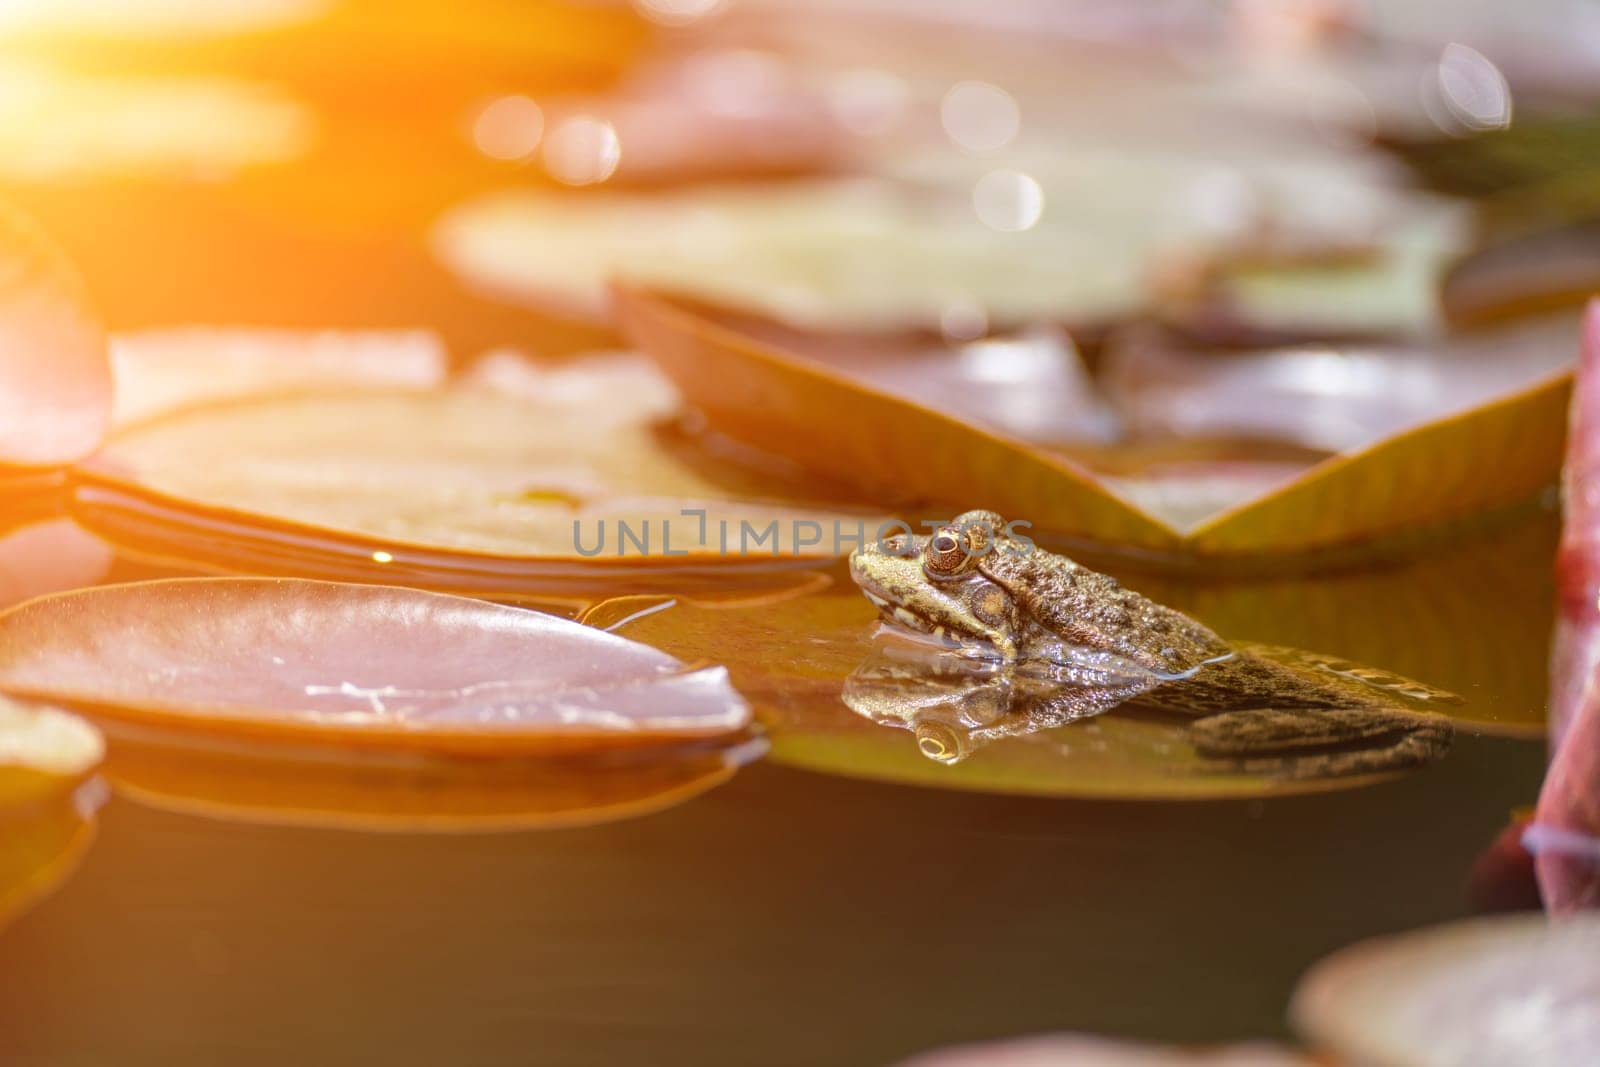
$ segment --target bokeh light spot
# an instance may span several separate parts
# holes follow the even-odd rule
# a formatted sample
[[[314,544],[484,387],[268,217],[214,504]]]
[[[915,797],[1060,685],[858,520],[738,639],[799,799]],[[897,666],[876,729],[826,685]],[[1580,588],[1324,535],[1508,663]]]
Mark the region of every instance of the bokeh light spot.
[[[1042,216],[1044,205],[1043,190],[1037,181],[1029,175],[1009,170],[995,170],[986,174],[976,183],[973,193],[973,205],[979,219],[984,225],[996,230],[1010,232],[1024,231],[1034,226]]]
[[[472,124],[472,139],[479,151],[490,158],[510,162],[529,159],[537,149],[544,132],[544,115],[537,103],[524,95],[509,95],[491,101],[480,110]]]
[[[545,168],[555,180],[570,185],[584,185],[603,182],[614,174],[620,161],[621,146],[614,127],[609,123],[591,116],[572,116],[556,124],[545,139],[542,155]]]
[[[1015,99],[1005,90],[987,82],[967,81],[956,84],[943,97],[940,110],[941,122],[946,133],[957,146],[968,152],[983,154],[998,150],[1015,139],[1021,128],[1020,110]]]

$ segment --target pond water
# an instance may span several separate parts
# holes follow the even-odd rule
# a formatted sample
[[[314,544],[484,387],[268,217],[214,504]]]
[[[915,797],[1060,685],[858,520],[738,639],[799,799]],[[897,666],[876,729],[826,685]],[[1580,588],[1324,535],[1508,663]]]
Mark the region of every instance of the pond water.
[[[1548,571],[1553,519],[1541,510],[1380,569],[1237,584],[1123,573],[1125,581],[1205,618],[1228,636],[1295,645],[1397,670],[1464,695],[1458,739],[1444,759],[1408,775],[1302,795],[1277,795],[1283,784],[1217,779],[1225,796],[1197,801],[1093,798],[1170,792],[1174,767],[1133,756],[1119,714],[989,745],[953,767],[923,757],[908,732],[863,721],[841,701],[842,678],[872,647],[873,608],[836,574],[832,589],[740,605],[677,605],[639,616],[639,599],[591,608],[593,618],[691,661],[713,641],[766,726],[767,750],[705,753],[664,772],[572,776],[505,769],[327,766],[110,728],[112,792],[76,873],[6,932],[0,957],[0,1059],[28,1063],[157,1062],[175,1057],[273,1063],[314,1047],[326,1058],[426,1063],[537,1056],[566,1063],[874,1063],[953,1041],[1067,1027],[1191,1042],[1280,1034],[1291,984],[1316,958],[1355,939],[1468,914],[1472,869],[1514,810],[1533,801],[1545,761],[1539,723],[1552,601]],[[528,829],[566,813],[600,824]],[[112,577],[142,576],[148,569],[121,562]]]

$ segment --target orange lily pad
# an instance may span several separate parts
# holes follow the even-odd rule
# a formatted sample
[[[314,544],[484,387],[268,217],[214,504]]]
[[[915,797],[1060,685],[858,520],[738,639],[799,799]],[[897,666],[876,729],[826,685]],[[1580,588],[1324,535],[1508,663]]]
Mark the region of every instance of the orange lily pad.
[[[942,509],[948,516],[979,505],[1025,519],[1042,532],[1162,555],[1250,560],[1263,554],[1309,553],[1370,542],[1522,502],[1553,481],[1559,468],[1570,375],[1559,373],[1472,409],[1395,433],[1358,450],[1330,457],[1262,496],[1185,527],[1165,520],[1116,492],[1106,478],[1069,456],[1000,434],[888,393],[726,327],[702,311],[664,296],[625,289],[618,292],[620,314],[631,339],[657,359],[690,402],[727,435],[808,465],[819,474],[847,481],[876,499],[908,509]]]
[[[160,810],[242,823],[408,833],[441,833],[544,829],[596,824],[650,814],[680,804],[729,780],[742,764],[760,753],[760,743],[718,744],[619,759],[612,757],[470,759],[356,751],[337,761],[316,758],[294,747],[188,736],[148,728],[113,725],[105,775],[119,794]]]
[[[112,387],[104,334],[69,263],[32,222],[11,209],[0,207],[0,250],[8,282],[0,308],[0,452],[0,464],[19,466],[58,466],[81,458],[98,446],[110,422]]]
[[[780,464],[718,456],[662,420],[656,372],[607,364],[595,372],[606,389],[580,389],[584,370],[546,376],[549,394],[532,399],[519,387],[324,392],[243,400],[182,411],[125,429],[76,474],[75,513],[90,528],[134,549],[184,556],[184,536],[242,556],[287,559],[358,561],[379,580],[408,581],[411,574],[464,576],[470,587],[549,591],[657,573],[668,588],[717,583],[724,571],[782,571],[833,559],[851,547],[833,531],[875,533],[881,519],[872,514],[803,502],[805,487]]]
[[[533,611],[408,589],[279,579],[173,579],[109,586],[39,598],[0,614],[0,688],[17,696],[49,700],[115,720],[377,747],[472,752],[567,752],[676,743],[736,734],[749,723],[749,711],[720,668],[691,669],[667,654],[607,633]]]
[[[1366,942],[1340,951],[1315,965],[1297,987],[1290,1013],[1296,1028],[1314,1045],[1351,1063],[1437,1065],[1468,1063],[1567,1064],[1590,1063],[1600,1059],[1600,971],[1594,963],[1600,952],[1600,916],[1589,913],[1552,922],[1538,914],[1470,920]]]

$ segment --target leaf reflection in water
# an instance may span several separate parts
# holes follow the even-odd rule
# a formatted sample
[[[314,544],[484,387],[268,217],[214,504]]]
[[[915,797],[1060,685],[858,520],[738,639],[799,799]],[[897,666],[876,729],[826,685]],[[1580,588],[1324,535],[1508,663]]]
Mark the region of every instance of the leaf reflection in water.
[[[394,833],[476,833],[536,830],[599,824],[660,812],[715,788],[765,751],[765,742],[745,736],[648,751],[567,757],[454,758],[423,753],[331,752],[313,747],[248,741],[125,724],[107,724],[110,747],[105,773],[117,793],[147,806],[184,815],[251,824]]]
[[[1372,684],[1369,704],[1347,707],[1260,707],[1259,698],[1242,698],[1236,709],[1187,709],[1182,694],[1184,678],[1137,677],[1027,661],[1014,667],[938,652],[886,632],[845,684],[842,699],[854,712],[871,721],[912,731],[921,754],[941,764],[958,764],[986,745],[1078,723],[1121,707],[1134,716],[1189,719],[1180,736],[1199,759],[1187,773],[1244,773],[1292,779],[1318,779],[1399,772],[1437,760],[1448,750],[1453,731],[1446,719],[1418,712],[1386,684]],[[1244,655],[1274,654],[1286,666],[1298,659],[1292,651],[1258,649],[1245,650]],[[1328,670],[1325,660],[1309,656],[1300,661],[1308,670]]]

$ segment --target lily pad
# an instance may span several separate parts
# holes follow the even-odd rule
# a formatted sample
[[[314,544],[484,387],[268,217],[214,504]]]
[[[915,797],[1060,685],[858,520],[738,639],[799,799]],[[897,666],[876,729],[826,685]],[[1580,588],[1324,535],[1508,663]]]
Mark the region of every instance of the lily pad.
[[[112,389],[105,337],[78,279],[64,257],[28,218],[0,205],[0,251],[8,281],[0,309],[0,453],[0,464],[19,466],[58,466],[81,458],[98,446],[110,422]]]
[[[848,481],[877,498],[909,509],[939,507],[952,515],[977,505],[1025,518],[1039,531],[1158,554],[1232,559],[1251,566],[1263,555],[1317,552],[1367,543],[1525,501],[1552,481],[1559,467],[1570,377],[1559,373],[1470,409],[1406,429],[1312,466],[1284,485],[1185,528],[1163,519],[1127,500],[1084,463],[907,400],[725,327],[689,305],[658,295],[623,289],[619,295],[622,318],[631,338],[659,361],[689,401],[729,436],[809,465],[819,474]]]
[[[179,327],[116,335],[111,342],[110,355],[115,382],[114,421],[119,427],[208,401],[265,393],[287,392],[319,387],[433,387],[445,380],[449,358],[438,336],[426,331],[309,331],[199,327]]]
[[[94,836],[90,816],[104,796],[103,782],[88,779],[100,765],[105,749],[100,731],[79,717],[57,709],[0,697],[0,927],[57,886],[74,868]]]
[[[1553,750],[1570,724],[1583,715],[1600,711],[1600,695],[1593,690],[1600,666],[1600,300],[1590,303],[1585,321],[1582,350],[1570,411],[1567,449],[1562,473],[1563,523],[1557,561],[1559,598],[1554,648],[1550,663],[1552,688],[1551,711],[1551,740]]]
[[[1550,666],[1551,680],[1550,740],[1552,757],[1532,825],[1523,840],[1536,856],[1536,871],[1546,907],[1558,913],[1600,904],[1600,733],[1600,300],[1589,304],[1582,358],[1576,377],[1566,464],[1563,474],[1564,519],[1558,560],[1559,600]]]
[[[760,753],[760,743],[689,745],[666,753],[556,758],[462,759],[406,753],[350,752],[333,761],[295,747],[190,735],[115,724],[108,727],[113,746],[104,772],[118,794],[161,810],[240,823],[406,833],[455,833],[560,828],[620,820],[658,812],[692,798],[729,780],[742,764]]]
[[[1348,1062],[1425,1066],[1470,1063],[1513,1063],[1534,1067],[1596,1062],[1600,1053],[1600,917],[1590,914],[1554,921],[1535,915],[1472,920],[1366,942],[1338,952],[1314,966],[1297,987],[1290,1013],[1297,1029],[1314,1045]]]
[[[119,76],[80,73],[62,67],[12,62],[0,67],[0,174],[15,182],[55,183],[96,178],[189,178],[196,174],[227,175],[247,168],[297,159],[310,151],[317,129],[308,107],[272,86],[219,77]]]
[[[0,811],[26,805],[67,792],[94,771],[104,755],[104,744],[99,732],[81,718],[55,708],[0,698]]]
[[[112,719],[247,735],[333,742],[355,746],[466,752],[567,752],[670,744],[737,733],[749,723],[749,711],[720,668],[691,669],[671,656],[628,640],[542,613],[409,589],[292,580],[287,579],[174,579],[109,586],[35,599],[0,615],[0,688],[18,696],[46,699]]]
[[[1265,1042],[1209,1047],[1185,1047],[1161,1045],[1083,1034],[1060,1033],[953,1047],[922,1053],[902,1062],[898,1067],[1310,1067],[1312,1061],[1291,1050]]]
[[[135,40],[148,36],[191,35],[200,37],[273,28],[308,20],[327,11],[328,0],[22,0],[7,6],[0,23],[10,32],[113,35]]]
[[[858,164],[869,176],[693,187],[641,195],[607,192],[591,196],[526,189],[488,195],[451,210],[435,228],[435,248],[447,264],[484,292],[554,312],[601,319],[609,316],[608,283],[619,280],[817,330],[888,333],[932,329],[975,314],[1003,328],[1055,322],[1094,330],[1150,310],[1158,299],[1150,278],[1168,258],[1218,255],[1257,244],[1265,232],[1297,250],[1343,249],[1352,239],[1382,242],[1417,220],[1452,213],[1398,185],[1391,167],[1369,150],[1331,147],[1310,128],[1184,106],[1183,93],[1138,97],[1158,117],[1140,123],[1137,104],[1117,112],[1139,126],[1125,137],[1101,107],[1066,112],[1056,100],[1039,100],[1040,126],[1056,132],[998,152],[960,153],[935,128],[905,143],[886,142],[882,157]],[[1294,135],[1293,159],[1285,160],[1281,144]],[[1061,95],[1057,61],[1053,95]]]
[[[1153,715],[1115,708],[1090,718],[977,745],[949,762],[959,742],[905,728],[910,717],[870,716],[847,702],[847,690],[869,678],[878,649],[877,611],[839,570],[830,589],[766,605],[692,605],[661,597],[626,597],[602,603],[582,616],[586,622],[659,647],[687,660],[711,659],[724,664],[772,738],[772,760],[821,772],[942,788],[1055,796],[1192,798],[1258,795],[1354,785],[1365,779],[1293,779],[1270,767],[1239,768],[1196,752],[1189,717]],[[1250,612],[1261,590],[1249,584],[1188,589],[1175,582],[1138,588],[1206,621],[1223,625],[1230,616],[1254,622],[1237,636],[1275,642],[1291,636],[1309,648],[1344,656],[1359,650],[1376,652],[1367,662],[1376,667],[1399,667],[1383,654],[1381,637],[1353,649],[1348,619],[1360,614],[1366,632],[1392,633],[1460,627],[1460,617],[1425,610],[1431,585],[1423,582],[1418,600],[1373,597],[1372,588],[1328,575],[1298,580],[1267,602],[1279,606],[1290,600],[1293,610]],[[1472,660],[1479,649],[1450,644],[1442,638],[1418,643],[1438,660],[1411,659],[1403,666],[1418,679],[1436,683],[1438,670],[1474,698],[1466,705],[1442,705],[1435,709],[1471,726],[1490,725],[1501,715],[1519,715],[1523,731],[1540,727],[1525,720],[1542,712],[1542,692],[1522,695],[1532,712],[1476,697],[1494,679],[1502,659]],[[982,701],[996,688],[980,677],[964,688],[936,678],[921,694],[936,702]],[[1487,643],[1503,623],[1514,631],[1527,628],[1523,623],[1484,616]]]
[[[94,838],[94,823],[91,816],[105,794],[103,783],[96,780],[87,783],[76,791],[57,794],[44,803],[0,808],[0,928],[57,888],[73,872]]]
[[[370,390],[251,399],[183,411],[124,430],[77,473],[76,513],[88,527],[129,548],[182,557],[195,539],[207,558],[225,549],[243,559],[306,559],[360,564],[378,580],[411,581],[411,575],[457,576],[472,588],[549,592],[657,574],[668,590],[717,583],[723,571],[778,571],[811,565],[848,551],[833,530],[876,532],[881,517],[801,502],[804,486],[780,464],[761,466],[713,454],[676,428],[658,423],[657,389],[630,394],[631,371],[601,375],[614,391],[576,390],[577,371],[538,401],[498,389],[462,388],[424,392]]]

